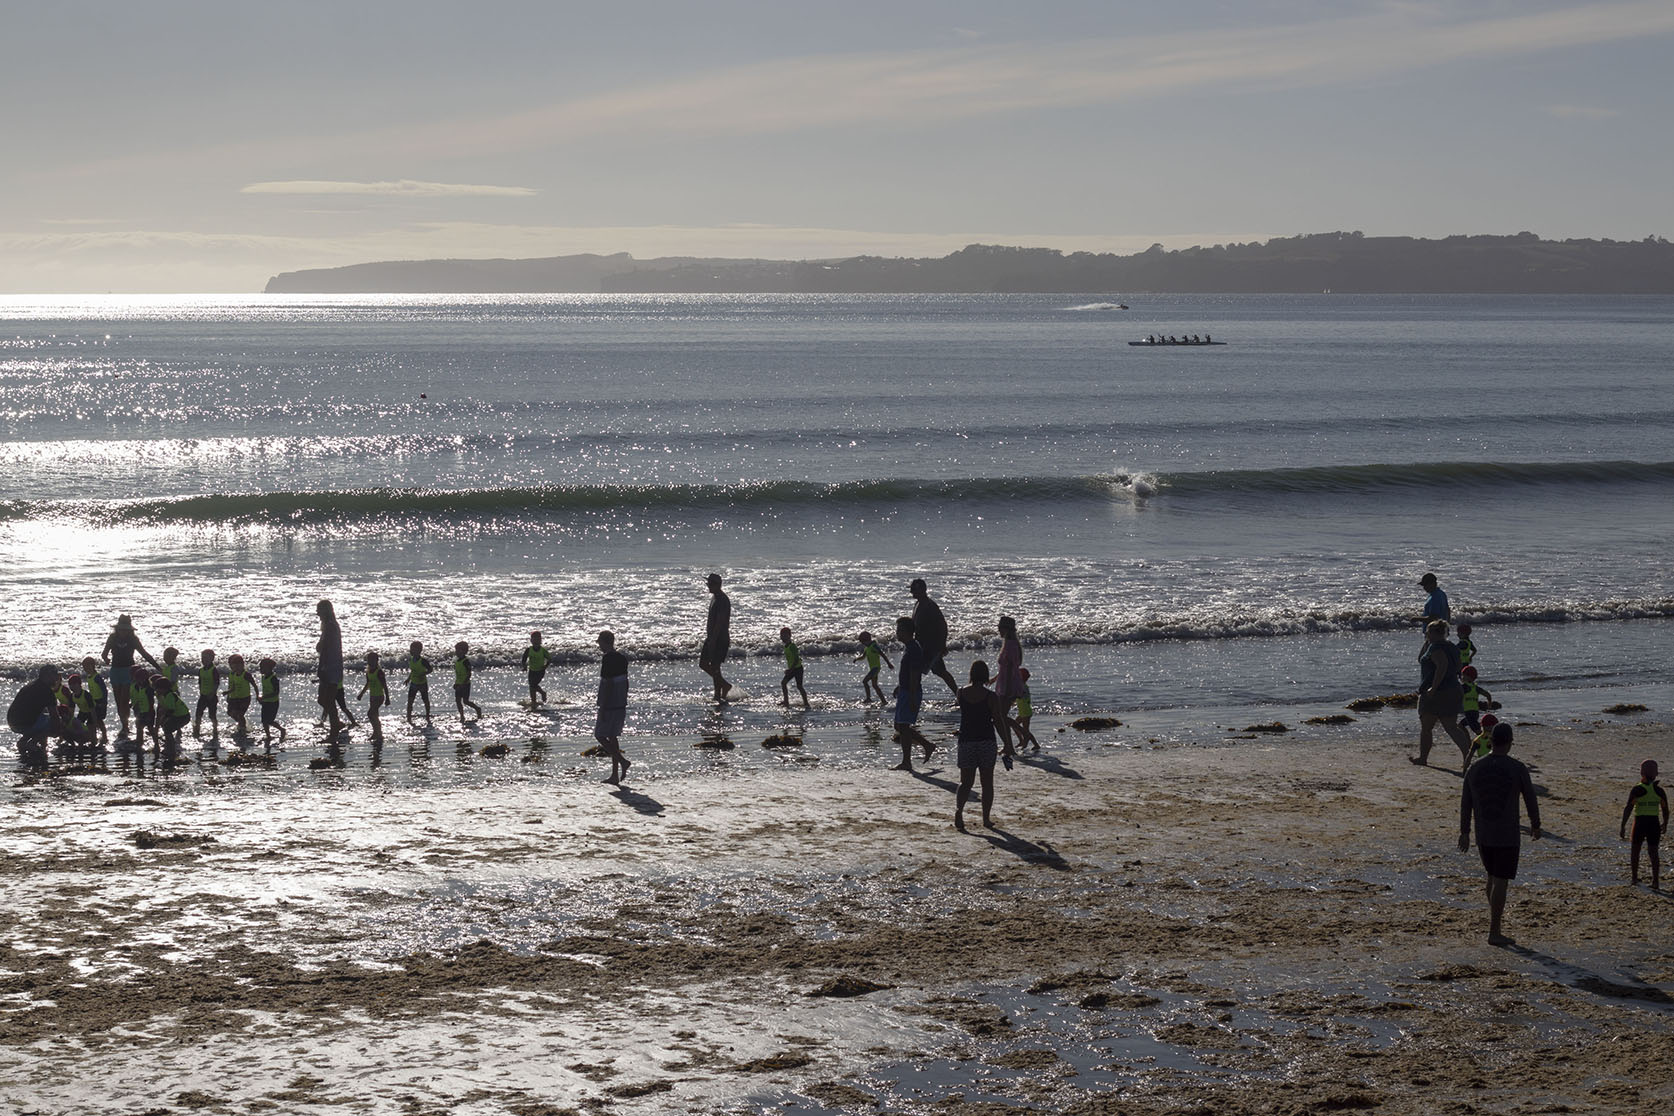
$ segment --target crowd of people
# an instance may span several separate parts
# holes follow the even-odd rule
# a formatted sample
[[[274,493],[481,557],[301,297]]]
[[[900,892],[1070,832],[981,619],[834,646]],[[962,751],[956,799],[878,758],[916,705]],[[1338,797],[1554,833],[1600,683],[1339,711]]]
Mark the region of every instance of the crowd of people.
[[[254,741],[249,712],[257,705],[262,746],[285,743],[287,731],[279,716],[282,682],[274,659],[262,658],[252,672],[242,655],[228,655],[224,672],[214,649],[203,649],[196,672],[196,707],[188,708],[183,693],[187,673],[176,647],[165,648],[160,661],[144,646],[129,615],[120,615],[98,656],[85,656],[76,672],[65,674],[49,663],[18,691],[7,716],[26,766],[44,768],[54,738],[71,757],[110,748],[119,755],[152,756],[163,766],[179,763],[186,726],[201,738],[206,720],[211,738],[219,737],[222,703],[236,738]],[[911,581],[912,613],[897,620],[898,667],[869,630],[860,632],[863,701],[893,702],[893,727],[903,753],[898,770],[910,771],[915,747],[927,758],[936,746],[917,730],[925,675],[942,679],[960,710],[959,755],[962,781],[955,821],[963,825],[963,806],[976,780],[981,778],[984,822],[991,818],[993,765],[1011,766],[1018,746],[1040,747],[1030,728],[1032,700],[1015,619],[999,617],[1000,649],[995,671],[980,659],[971,665],[968,684],[962,688],[946,664],[948,623],[922,578]],[[620,783],[632,765],[620,745],[628,704],[628,658],[615,647],[615,634],[606,630],[597,636],[601,668],[594,735],[613,767],[607,782]],[[316,649],[316,701],[331,738],[358,722],[349,705],[342,629],[330,599],[315,606],[320,628]],[[727,704],[738,693],[722,673],[731,650],[731,602],[719,573],[707,576],[710,603],[698,662],[711,681],[714,701]],[[381,739],[383,711],[396,699],[380,653],[367,650],[359,693],[374,739]],[[436,669],[420,640],[411,642],[406,659],[406,718],[432,717],[429,677]],[[527,679],[527,709],[536,710],[548,697],[543,683],[551,658],[540,631],[532,631],[518,662]],[[482,706],[473,700],[471,644],[459,640],[452,661],[454,709],[461,722],[483,716]],[[805,664],[790,627],[779,630],[785,669],[781,684],[782,703],[788,707],[793,683],[806,709]],[[887,697],[879,679],[885,662],[897,670],[897,685]],[[120,725],[113,742],[108,733],[107,718],[113,704]]]
[[[90,655],[68,676],[49,663],[18,691],[7,713],[24,764],[35,769],[47,766],[49,742],[56,737],[70,756],[110,748],[119,754],[152,755],[165,766],[179,762],[186,726],[200,737],[207,719],[211,736],[219,735],[221,703],[238,736],[253,740],[248,713],[257,705],[263,745],[283,744],[288,732],[279,719],[281,681],[274,659],[261,658],[253,671],[241,654],[228,655],[224,673],[213,648],[198,655],[195,707],[188,707],[181,690],[186,671],[174,646],[154,659],[126,614],[120,616],[97,657]],[[863,700],[892,701],[892,724],[902,757],[895,770],[912,771],[915,748],[926,761],[937,746],[917,729],[927,676],[944,682],[959,713],[955,761],[960,774],[953,821],[961,829],[971,795],[978,793],[983,825],[991,825],[996,764],[1010,769],[1020,747],[1040,747],[1031,730],[1031,698],[1016,621],[1008,615],[997,619],[1001,644],[995,667],[976,659],[962,687],[946,664],[949,636],[947,620],[921,577],[908,585],[914,608],[894,622],[899,660],[893,662],[870,631],[859,632]],[[1540,838],[1540,810],[1527,767],[1510,757],[1514,729],[1487,710],[1498,706],[1480,682],[1472,626],[1461,622],[1450,640],[1451,608],[1434,572],[1419,579],[1426,596],[1417,703],[1420,723],[1416,765],[1428,765],[1438,725],[1455,742],[1461,754],[1460,849],[1468,850],[1472,826],[1487,879],[1491,941],[1500,942],[1507,885],[1517,874],[1522,806],[1527,808],[1531,838]],[[629,664],[609,630],[596,636],[601,658],[594,737],[612,766],[607,782],[620,785],[632,765],[620,744],[628,706]],[[1631,867],[1637,883],[1642,850],[1648,856],[1652,888],[1660,887],[1659,839],[1669,820],[1668,796],[1657,781],[1657,763],[1647,760],[1623,810],[1622,837],[1632,842]],[[330,600],[317,604],[319,624],[315,698],[332,738],[356,721],[347,701],[342,630]],[[706,577],[710,603],[698,660],[718,704],[732,701],[737,692],[723,673],[731,648],[731,602],[719,573]],[[380,654],[368,650],[359,693],[375,739],[382,738],[382,711],[394,697]],[[434,668],[421,641],[411,642],[406,661],[406,719],[432,716],[428,679]],[[530,711],[548,699],[543,680],[552,658],[537,630],[518,660],[526,676]],[[455,711],[461,722],[484,713],[472,696],[471,646],[459,640],[452,661]],[[793,683],[806,709],[805,663],[789,626],[779,632],[785,668],[780,684],[782,703],[788,707]],[[896,687],[887,699],[879,679],[884,663],[896,670]],[[112,703],[120,725],[113,743],[105,726]]]

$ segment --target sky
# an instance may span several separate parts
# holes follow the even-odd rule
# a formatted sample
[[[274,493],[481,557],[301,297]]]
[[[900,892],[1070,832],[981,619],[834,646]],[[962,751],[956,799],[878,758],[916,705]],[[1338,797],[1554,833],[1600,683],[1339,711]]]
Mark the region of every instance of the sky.
[[[279,271],[388,259],[530,257],[585,252],[773,258],[942,255],[971,242],[1125,252],[1340,230],[1427,237],[1482,233],[1626,239],[1674,235],[1674,0],[842,0],[457,0],[8,0],[0,52],[0,293],[254,292]]]

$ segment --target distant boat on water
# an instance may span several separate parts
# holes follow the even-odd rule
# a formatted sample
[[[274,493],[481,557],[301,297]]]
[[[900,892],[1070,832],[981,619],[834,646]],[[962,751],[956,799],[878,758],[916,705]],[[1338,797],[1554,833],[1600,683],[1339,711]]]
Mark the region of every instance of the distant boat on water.
[[[1206,337],[1201,339],[1185,338],[1179,339],[1171,337],[1165,338],[1148,337],[1147,339],[1129,341],[1128,346],[1147,347],[1189,347],[1224,346],[1228,342],[1220,341],[1214,341]]]

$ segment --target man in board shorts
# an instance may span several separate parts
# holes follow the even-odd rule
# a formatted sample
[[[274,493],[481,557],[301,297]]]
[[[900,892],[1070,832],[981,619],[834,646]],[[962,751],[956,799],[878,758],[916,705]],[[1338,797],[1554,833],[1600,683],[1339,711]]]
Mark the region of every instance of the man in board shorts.
[[[895,736],[902,748],[902,762],[893,770],[912,771],[911,750],[914,743],[921,747],[927,760],[934,747],[916,728],[922,697],[922,677],[925,670],[925,651],[915,637],[915,625],[910,617],[900,617],[896,623],[896,636],[904,644],[899,666],[893,718]]]
[[[1509,882],[1516,877],[1520,850],[1519,797],[1527,807],[1531,840],[1541,837],[1539,807],[1528,768],[1508,755],[1514,736],[1511,724],[1501,722],[1493,727],[1491,754],[1471,765],[1464,775],[1460,814],[1459,850],[1463,852],[1469,849],[1471,823],[1474,818],[1479,855],[1487,875],[1485,890],[1490,909],[1489,944],[1512,945],[1512,940],[1502,934],[1502,919]]]

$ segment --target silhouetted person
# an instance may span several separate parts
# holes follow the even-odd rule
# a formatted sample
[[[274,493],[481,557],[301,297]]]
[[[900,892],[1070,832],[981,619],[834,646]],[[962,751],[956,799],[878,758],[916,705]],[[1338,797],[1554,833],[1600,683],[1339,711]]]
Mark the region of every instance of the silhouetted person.
[[[613,633],[607,630],[598,634],[598,645],[602,653],[600,681],[597,703],[598,710],[594,734],[602,750],[612,759],[612,772],[605,782],[619,786],[632,764],[621,751],[620,738],[625,722],[628,693],[628,661],[625,655],[616,650]]]
[[[960,772],[960,783],[956,793],[955,828],[965,829],[963,813],[975,782],[980,776],[982,824],[986,827],[992,827],[993,782],[994,768],[997,757],[996,730],[1002,736],[1009,753],[1012,743],[1001,699],[987,688],[989,669],[985,661],[976,660],[969,670],[970,685],[957,692],[960,721],[955,759]]]
[[[910,592],[916,602],[912,617],[917,640],[925,655],[924,671],[935,675],[943,680],[953,694],[957,695],[960,687],[943,662],[947,648],[948,628],[942,609],[928,595],[925,581],[921,578],[911,581]]]
[[[1447,639],[1448,624],[1436,619],[1427,625],[1425,646],[1420,656],[1422,676],[1418,697],[1418,710],[1420,717],[1419,755],[1410,759],[1413,764],[1426,765],[1433,741],[1433,730],[1438,723],[1461,750],[1462,764],[1469,764],[1471,743],[1465,731],[1457,722],[1463,708],[1463,691],[1459,676],[1460,668],[1457,648]]]
[[[1493,727],[1491,754],[1471,766],[1464,776],[1460,812],[1459,850],[1463,852],[1469,849],[1471,823],[1475,822],[1478,851],[1487,875],[1485,889],[1490,909],[1489,944],[1508,945],[1513,940],[1502,935],[1502,919],[1509,882],[1516,877],[1520,848],[1519,797],[1527,808],[1531,839],[1538,840],[1541,835],[1538,803],[1527,767],[1508,755],[1514,736],[1511,724],[1501,722]]]
[[[730,599],[722,588],[722,577],[717,573],[710,573],[705,581],[711,597],[706,623],[705,637],[700,653],[699,661],[700,669],[711,676],[714,686],[714,697],[717,702],[726,702],[731,686],[723,676],[722,671],[730,646],[730,629],[731,607]]]
[[[129,614],[121,614],[106,641],[101,656],[102,661],[111,666],[110,683],[121,725],[119,736],[128,736],[131,701],[132,670],[136,654],[144,658],[154,669],[161,670],[161,666],[145,649],[136,634]]]
[[[902,748],[902,761],[894,770],[912,771],[911,748],[914,743],[920,745],[927,760],[934,746],[915,729],[922,698],[922,677],[925,672],[925,652],[915,635],[915,626],[912,618],[902,617],[896,621],[896,635],[903,645],[898,672],[893,719],[895,736]]]
[[[91,731],[64,714],[59,706],[57,692],[60,682],[60,671],[50,664],[39,668],[36,679],[20,687],[8,709],[7,724],[20,737],[17,744],[20,758],[27,767],[44,769],[48,763],[47,739],[57,737],[76,743],[84,743],[91,739]]]
[[[335,736],[343,727],[338,712],[344,674],[342,634],[331,600],[323,599],[318,602],[316,610],[321,623],[321,634],[317,644],[318,662],[317,671],[319,704],[329,722],[330,733]]]

